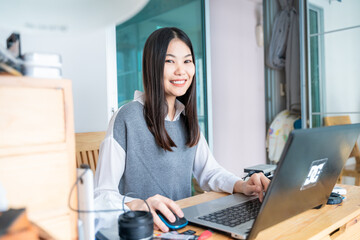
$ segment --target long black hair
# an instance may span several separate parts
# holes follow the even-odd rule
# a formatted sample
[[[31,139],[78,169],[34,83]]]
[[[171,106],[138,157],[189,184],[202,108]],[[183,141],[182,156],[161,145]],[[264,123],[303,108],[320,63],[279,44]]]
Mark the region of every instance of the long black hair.
[[[168,134],[165,128],[165,120],[168,110],[165,94],[164,83],[164,67],[167,50],[169,44],[172,39],[176,38],[184,42],[189,48],[191,52],[194,65],[195,67],[195,58],[191,42],[188,36],[181,30],[172,26],[171,28],[161,28],[153,32],[148,38],[144,46],[142,67],[143,75],[143,82],[145,94],[144,114],[148,128],[155,138],[157,144],[165,150],[172,151],[171,147],[177,147]],[[187,139],[186,146],[193,147],[198,143],[200,136],[197,114],[196,93],[196,78],[194,73],[191,85],[184,95],[176,98],[185,105],[185,124],[187,131]]]

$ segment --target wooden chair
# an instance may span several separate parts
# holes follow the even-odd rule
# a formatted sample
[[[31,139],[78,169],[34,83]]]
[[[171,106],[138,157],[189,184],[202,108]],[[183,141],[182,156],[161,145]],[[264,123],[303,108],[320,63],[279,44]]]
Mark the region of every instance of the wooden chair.
[[[349,157],[354,157],[355,159],[355,164],[347,165],[343,168],[342,172],[338,180],[338,183],[341,183],[342,177],[345,176],[354,177],[355,179],[355,185],[360,186],[360,153],[359,148],[357,143],[356,143]],[[325,126],[342,125],[347,124],[351,124],[351,121],[349,116],[330,116],[328,117],[324,117],[324,122]]]
[[[99,155],[99,150],[101,142],[104,140],[106,134],[105,130],[104,132],[95,132],[77,133],[75,134],[76,148],[76,159],[77,167],[80,167],[81,164],[85,164],[89,165],[95,175],[95,172]]]

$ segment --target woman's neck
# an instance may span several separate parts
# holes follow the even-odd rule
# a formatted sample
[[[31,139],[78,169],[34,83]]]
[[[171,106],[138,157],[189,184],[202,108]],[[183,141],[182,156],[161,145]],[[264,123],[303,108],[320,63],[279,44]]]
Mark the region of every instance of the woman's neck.
[[[172,122],[175,116],[176,111],[175,104],[176,97],[168,97],[167,100],[168,110],[168,114],[167,112],[168,117]]]

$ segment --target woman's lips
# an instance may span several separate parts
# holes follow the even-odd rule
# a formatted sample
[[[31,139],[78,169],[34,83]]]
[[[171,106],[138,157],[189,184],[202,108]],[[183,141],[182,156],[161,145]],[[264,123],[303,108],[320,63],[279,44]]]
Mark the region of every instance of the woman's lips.
[[[170,80],[170,83],[174,85],[175,86],[181,87],[185,85],[186,81],[186,79],[180,79],[178,80]]]

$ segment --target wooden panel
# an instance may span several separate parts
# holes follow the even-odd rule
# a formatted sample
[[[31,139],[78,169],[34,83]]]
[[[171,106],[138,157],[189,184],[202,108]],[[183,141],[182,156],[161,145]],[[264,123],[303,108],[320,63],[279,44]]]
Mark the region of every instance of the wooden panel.
[[[26,155],[0,158],[0,180],[6,189],[14,188],[18,188],[18,191],[7,191],[7,198],[13,207],[21,208],[27,205],[27,212],[29,217],[37,215],[38,218],[49,217],[56,212],[60,212],[63,214],[68,213],[67,204],[72,179],[71,174],[68,170],[69,163],[63,160],[68,157],[66,152],[50,152],[50,153]]]
[[[68,146],[66,142],[62,143],[50,144],[37,145],[34,145],[20,146],[4,148],[0,148],[0,157],[7,156],[23,154],[29,154],[45,152],[54,151],[67,151],[67,146]]]
[[[77,215],[69,210],[67,203],[70,189],[76,179],[75,144],[71,81],[67,80],[41,79],[36,79],[21,77],[0,77],[0,181],[6,191],[9,206],[14,208],[21,207],[26,207],[29,218],[57,239],[77,239]],[[75,191],[72,201],[72,206],[76,207],[77,196]]]
[[[0,133],[0,148],[5,148],[17,146],[35,145],[61,142],[65,142],[64,102],[64,95],[62,89],[41,89],[25,87],[0,87],[0,117]]]

